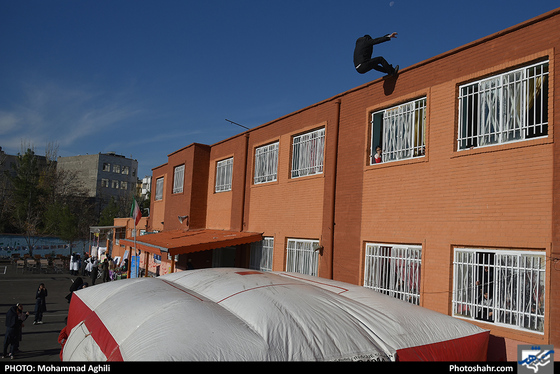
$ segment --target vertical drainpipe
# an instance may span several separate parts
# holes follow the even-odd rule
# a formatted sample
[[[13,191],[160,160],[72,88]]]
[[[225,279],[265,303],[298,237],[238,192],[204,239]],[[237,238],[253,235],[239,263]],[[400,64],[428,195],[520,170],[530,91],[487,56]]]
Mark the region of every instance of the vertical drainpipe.
[[[330,257],[328,264],[329,267],[328,272],[323,273],[324,278],[334,279],[334,243],[335,221],[336,194],[337,178],[338,147],[339,139],[340,114],[341,108],[341,101],[339,98],[336,102],[336,118],[333,127],[329,133],[335,138],[333,142],[334,148],[333,154],[334,153],[332,169],[332,177],[329,189],[331,196],[328,217],[325,221],[329,227],[330,231],[329,236],[329,248],[324,248],[328,250]]]
[[[245,205],[247,202],[246,192],[247,180],[246,181],[247,175],[247,171],[250,166],[248,163],[249,143],[249,134],[248,130],[245,134],[245,153],[244,158],[245,156],[244,165],[245,163],[243,178],[242,204],[241,209],[241,220],[240,231],[245,231],[244,223],[245,221]]]

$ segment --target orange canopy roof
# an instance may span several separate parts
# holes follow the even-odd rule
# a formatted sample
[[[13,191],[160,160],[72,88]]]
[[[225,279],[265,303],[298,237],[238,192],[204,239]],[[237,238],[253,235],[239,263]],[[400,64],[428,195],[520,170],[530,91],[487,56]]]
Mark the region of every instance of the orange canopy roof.
[[[225,230],[202,229],[200,230],[170,230],[152,234],[148,234],[137,237],[135,242],[133,238],[121,239],[121,242],[133,248],[136,243],[136,248],[157,254],[167,253],[170,255],[175,255],[207,250],[249,243],[262,240],[262,233],[229,231]]]

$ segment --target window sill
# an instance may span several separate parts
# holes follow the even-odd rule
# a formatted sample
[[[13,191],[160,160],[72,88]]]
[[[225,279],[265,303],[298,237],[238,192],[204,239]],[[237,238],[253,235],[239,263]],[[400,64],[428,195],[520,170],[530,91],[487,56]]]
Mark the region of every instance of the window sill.
[[[293,183],[301,181],[306,181],[316,179],[323,179],[324,177],[324,172],[321,173],[308,175],[296,177],[291,177],[291,175],[288,179],[288,183]]]
[[[369,158],[368,163],[365,168],[365,171],[369,171],[378,169],[382,169],[390,167],[408,165],[415,164],[424,163],[428,162],[428,158],[426,155],[415,157],[413,158],[400,160],[384,162],[376,164],[369,164]]]
[[[451,159],[456,158],[473,155],[481,154],[504,151],[542,145],[552,144],[552,137],[546,136],[532,139],[515,141],[506,143],[483,146],[476,147],[468,149],[456,149]]]

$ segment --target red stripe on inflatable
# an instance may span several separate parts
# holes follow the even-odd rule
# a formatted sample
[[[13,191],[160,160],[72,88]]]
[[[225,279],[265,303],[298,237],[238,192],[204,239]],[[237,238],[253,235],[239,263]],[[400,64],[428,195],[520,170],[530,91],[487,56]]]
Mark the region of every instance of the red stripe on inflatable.
[[[107,361],[123,361],[119,346],[117,342],[96,313],[92,310],[75,294],[74,294],[71,300],[68,317],[67,326],[70,331],[77,325],[83,321],[87,328],[91,333],[92,337],[95,341],[103,353],[107,357]]]
[[[489,330],[478,334],[436,343],[397,350],[397,361],[486,361],[487,355],[489,336]]]

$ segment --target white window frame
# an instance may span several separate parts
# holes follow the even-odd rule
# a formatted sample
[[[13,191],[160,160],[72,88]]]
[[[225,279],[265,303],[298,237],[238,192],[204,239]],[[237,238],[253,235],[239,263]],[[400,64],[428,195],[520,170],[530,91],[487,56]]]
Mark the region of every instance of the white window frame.
[[[231,191],[232,187],[233,165],[233,157],[223,160],[217,162],[216,167],[216,172],[215,191],[216,193],[221,192]]]
[[[123,166],[122,169],[122,174],[127,175],[129,174],[129,167],[127,166]]]
[[[459,109],[457,143],[457,149],[462,150],[506,143],[548,136],[548,61],[544,61],[463,85],[459,86]]]
[[[128,183],[125,181],[121,181],[120,184],[120,188],[124,190],[127,190],[128,188]]]
[[[453,315],[460,318],[475,320],[516,329],[544,334],[545,312],[546,278],[546,253],[534,251],[494,250],[479,248],[456,248],[454,252],[453,275]]]
[[[115,189],[118,189],[119,187],[119,181],[117,180],[112,180],[111,183],[111,187]]]
[[[318,276],[318,269],[319,255],[318,251],[319,245],[319,240],[288,238],[287,243],[286,270],[288,272],[295,272],[314,276]]]
[[[104,187],[108,188],[109,186],[109,179],[103,178],[102,177],[101,182],[102,187]]]
[[[183,191],[184,179],[184,174],[185,164],[177,166],[174,168],[173,189],[173,194],[180,193],[184,192]]]
[[[293,137],[292,142],[292,160],[291,177],[295,178],[324,173],[323,172],[324,148],[325,144],[325,128],[322,128]]]
[[[382,150],[382,161],[383,163],[425,156],[426,116],[426,96],[418,99],[389,108],[372,113],[371,117],[370,164],[372,165],[376,164],[374,157],[376,153],[376,149],[379,145]],[[376,140],[376,134],[382,139]],[[377,121],[382,121],[379,125]],[[377,126],[381,126],[379,130]]]
[[[164,177],[161,177],[156,179],[155,190],[155,194],[154,198],[156,202],[157,201],[163,200],[164,179]]]
[[[103,171],[111,172],[109,171],[111,171],[111,164],[109,163],[103,163]]]
[[[250,268],[253,269],[263,271],[272,271],[273,259],[274,237],[263,237],[262,241],[251,243],[250,252]]]
[[[117,164],[113,164],[113,172],[115,173],[119,173],[120,175],[121,171],[121,166]]]
[[[364,278],[363,286],[379,292],[419,306],[420,300],[420,291],[421,271],[422,245],[401,245],[374,243],[366,243]]]
[[[259,184],[277,181],[278,157],[279,142],[269,144],[259,147],[258,146],[255,150],[254,184]]]

